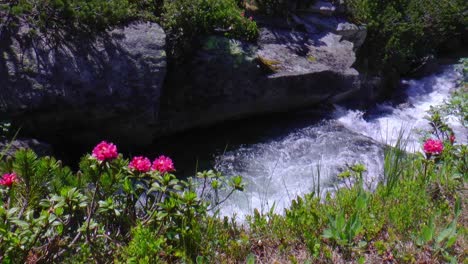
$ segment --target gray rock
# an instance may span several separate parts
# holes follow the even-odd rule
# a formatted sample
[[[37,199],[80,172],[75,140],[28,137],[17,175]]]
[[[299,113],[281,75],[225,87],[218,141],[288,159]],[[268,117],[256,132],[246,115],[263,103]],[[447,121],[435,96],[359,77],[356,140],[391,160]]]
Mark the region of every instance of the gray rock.
[[[263,28],[258,43],[260,48],[257,53],[257,57],[263,58],[267,60],[277,62],[277,69],[273,76],[278,76],[294,74],[304,74],[329,70],[346,74],[357,75],[357,71],[351,68],[356,58],[353,49],[353,44],[348,41],[342,41],[340,36],[332,33],[320,34],[312,34],[282,30]]]
[[[18,150],[23,149],[31,149],[39,156],[49,156],[53,154],[52,148],[49,144],[39,141],[35,139],[17,139],[19,140],[0,142],[0,156],[13,156]]]
[[[168,76],[168,86],[162,99],[160,119],[156,129],[158,134],[165,134],[193,127],[207,125],[226,120],[279,111],[287,111],[292,109],[314,105],[323,102],[334,102],[345,99],[360,89],[360,75],[352,66],[355,60],[352,42],[341,40],[341,36],[332,33],[324,34],[314,34],[273,27],[265,27],[261,29],[259,40],[255,44],[213,36],[204,40],[204,45],[197,53],[195,59]]]
[[[318,0],[311,6],[305,10],[303,11],[310,12],[325,15],[330,16],[334,14],[336,10],[336,7],[331,3],[326,1]]]
[[[146,144],[152,140],[152,136],[146,132],[148,126],[156,122],[162,83],[166,72],[165,34],[159,25],[152,23],[134,23],[127,26],[115,29],[93,36],[80,36],[74,32],[57,32],[32,36],[26,26],[20,27],[18,32],[13,32],[0,40],[0,78],[2,82],[2,92],[0,96],[0,116],[5,115],[19,123],[23,128],[22,132],[39,136],[41,138],[68,137],[72,134],[78,138],[82,137],[94,142],[108,137],[126,142],[131,135],[133,144]],[[57,45],[56,37],[60,39]]]
[[[309,33],[315,34],[319,32],[328,32],[336,34],[342,36],[343,40],[347,40],[353,43],[355,51],[364,43],[367,35],[367,28],[363,25],[358,26],[349,22],[343,18],[334,16],[332,17],[326,17],[318,15],[305,13],[301,13],[293,16],[296,23],[301,24],[306,28]]]

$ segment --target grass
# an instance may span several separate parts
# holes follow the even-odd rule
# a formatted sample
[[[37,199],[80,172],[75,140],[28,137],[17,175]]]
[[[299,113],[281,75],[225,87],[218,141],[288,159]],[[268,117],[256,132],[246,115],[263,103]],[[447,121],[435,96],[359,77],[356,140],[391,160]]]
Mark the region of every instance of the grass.
[[[240,263],[254,258],[256,263],[381,263],[387,261],[399,263],[461,263],[466,257],[466,203],[467,199],[466,178],[454,176],[461,174],[454,166],[457,162],[449,153],[437,160],[428,160],[420,154],[409,155],[402,150],[404,140],[399,140],[398,148],[389,148],[385,156],[385,180],[372,192],[366,191],[362,184],[340,189],[333,196],[329,195],[323,201],[313,193],[295,199],[290,207],[282,214],[277,214],[272,211],[264,213],[256,211],[243,223],[237,223],[227,220],[212,220],[216,225],[210,227],[211,232],[203,239],[207,249],[204,258],[210,263]]]
[[[452,146],[447,143],[444,152],[439,156],[426,157],[421,154],[408,154],[397,147],[386,151],[385,163],[386,177],[373,191],[366,190],[361,175],[365,168],[361,165],[349,166],[349,173],[341,178],[355,183],[323,197],[320,190],[294,199],[289,207],[280,215],[272,209],[260,212],[256,210],[242,222],[237,222],[232,218],[209,215],[202,207],[191,207],[197,196],[194,192],[183,192],[182,196],[172,193],[171,198],[181,199],[178,206],[187,210],[185,216],[176,211],[162,211],[156,215],[163,219],[173,219],[174,223],[164,225],[156,218],[149,222],[137,222],[123,238],[119,235],[103,244],[95,243],[89,244],[84,240],[79,254],[64,254],[55,260],[64,262],[87,263],[97,254],[102,262],[131,263],[334,263],[459,263],[466,259],[467,216],[466,209],[468,199],[466,188],[466,146]],[[12,168],[25,179],[48,178],[74,180],[76,176],[66,169],[62,169],[55,160],[39,159],[30,152],[24,152],[16,155]],[[107,220],[103,205],[107,203],[117,210],[119,203],[112,204],[108,199],[99,202],[97,223],[110,224],[109,231],[115,231],[113,227],[118,225],[113,216]],[[22,253],[40,257],[43,245],[36,240],[32,243],[26,242],[31,249]],[[93,160],[83,159],[82,176],[90,173],[87,164]],[[10,224],[28,224],[29,218],[21,221],[11,217]],[[125,167],[124,160],[117,160],[113,166]],[[17,243],[0,234],[0,241],[7,239],[7,243]],[[85,188],[85,195],[77,193],[77,201],[88,195]],[[0,195],[9,195],[8,189],[0,189]],[[59,186],[58,182],[51,180],[48,185]],[[50,213],[48,204],[41,214]],[[30,168],[22,163],[33,164],[34,171]],[[4,165],[11,168],[11,158]],[[13,255],[2,260],[14,259]]]

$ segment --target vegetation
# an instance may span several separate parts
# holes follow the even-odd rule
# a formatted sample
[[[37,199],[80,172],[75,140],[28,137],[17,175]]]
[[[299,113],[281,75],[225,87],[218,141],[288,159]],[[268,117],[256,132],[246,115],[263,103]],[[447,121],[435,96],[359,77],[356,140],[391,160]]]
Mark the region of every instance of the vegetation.
[[[202,34],[213,33],[222,34],[229,37],[237,38],[252,41],[256,39],[258,35],[257,25],[253,19],[245,17],[244,11],[240,9],[235,0],[177,0],[173,1],[165,1],[161,20],[163,27],[167,30],[170,53],[178,57],[187,53],[193,49],[193,41]]]
[[[125,260],[129,257],[153,262],[160,259],[167,261],[174,259],[193,259],[203,248],[200,240],[203,236],[204,223],[210,209],[205,201],[203,191],[199,196],[195,191],[195,183],[179,180],[170,172],[175,170],[169,158],[161,156],[152,163],[145,157],[135,157],[130,163],[117,153],[116,146],[103,141],[93,150],[93,154],[84,156],[80,164],[80,171],[76,174],[53,158],[48,157],[40,158],[30,150],[19,150],[14,157],[5,159],[0,162],[0,171],[4,173],[0,181],[0,262],[9,263],[38,262],[42,263],[57,262],[81,262],[88,263],[92,260],[101,263],[110,262],[116,253],[120,252],[121,260]],[[203,189],[219,190],[229,185],[233,191],[243,189],[241,177],[234,177],[227,181],[221,174],[210,171],[198,174],[204,184]],[[211,206],[217,205],[216,198]]]
[[[434,54],[444,46],[450,45],[457,46],[455,42],[460,40],[466,32],[468,23],[467,17],[468,3],[463,0],[442,1],[436,0],[396,0],[386,1],[364,0],[346,0],[346,6],[353,20],[367,25],[368,33],[366,44],[362,49],[364,53],[361,57],[369,59],[368,69],[376,71],[387,69],[392,69],[402,73],[407,73],[416,66],[420,64],[424,57],[430,54]]]
[[[226,198],[218,196],[220,190],[226,188],[225,194],[244,190],[241,177],[226,178],[214,171],[198,172],[196,179],[180,180],[173,175],[174,166],[169,158],[162,156],[152,162],[146,157],[135,157],[130,161],[118,154],[116,146],[103,141],[88,155],[81,160],[79,172],[73,172],[52,157],[37,157],[31,150],[19,150],[14,157],[3,157],[0,161],[0,234],[0,261],[4,263],[38,262],[83,263],[95,262],[138,263],[173,262],[204,263],[262,262],[323,263],[346,261],[374,263],[392,262],[405,263],[421,262],[432,263],[446,262],[459,263],[466,258],[467,229],[466,206],[466,185],[468,166],[468,146],[455,144],[457,139],[446,122],[444,112],[433,109],[429,118],[433,129],[424,137],[423,153],[410,154],[403,151],[404,139],[394,148],[390,148],[386,151],[384,180],[372,192],[364,187],[363,173],[366,169],[363,165],[355,164],[338,176],[345,187],[321,199],[318,191],[295,199],[282,216],[271,211],[264,213],[255,212],[241,224],[230,218],[221,219],[209,212]],[[452,100],[440,109],[460,109],[459,100]]]
[[[209,33],[220,34],[230,37],[251,41],[256,39],[258,32],[256,24],[251,17],[245,17],[243,11],[235,0],[112,0],[104,1],[100,0],[16,0],[6,3],[0,3],[0,21],[4,29],[11,30],[22,24],[30,25],[31,33],[40,31],[55,37],[60,36],[57,31],[65,29],[76,34],[83,31],[88,32],[101,31],[112,26],[129,22],[133,20],[149,20],[161,22],[167,33],[167,38],[169,46],[168,50],[170,55],[180,59],[193,49],[193,43],[198,36]]]
[[[243,9],[255,10],[272,15],[286,15],[298,8],[313,3],[313,1],[254,0],[250,1],[230,0],[112,0],[105,1],[96,0],[15,0],[0,4],[0,21],[6,28],[23,23],[28,23],[34,31],[39,30],[49,33],[64,27],[71,27],[75,30],[102,30],[110,26],[138,19],[159,21],[168,33],[169,53],[178,59],[194,49],[193,43],[200,34],[213,33],[250,41],[255,40],[258,34],[257,24],[250,17],[246,17]],[[375,71],[390,69],[403,73],[407,73],[422,62],[424,57],[439,50],[444,46],[457,44],[452,42],[461,39],[466,32],[468,23],[467,19],[468,3],[463,0],[442,1],[434,0],[397,0],[387,1],[365,0],[346,0],[346,6],[353,21],[366,24],[368,28],[368,38],[361,57],[369,59],[368,69]]]
[[[14,0],[0,4],[0,15],[1,22],[11,26],[20,22],[27,23],[38,30],[52,30],[65,27],[84,28],[90,28],[96,30],[104,29],[109,26],[121,23],[129,19],[136,14],[135,6],[128,0],[111,0],[107,1],[93,0],[89,1],[85,0],[52,0],[48,1],[40,0]]]

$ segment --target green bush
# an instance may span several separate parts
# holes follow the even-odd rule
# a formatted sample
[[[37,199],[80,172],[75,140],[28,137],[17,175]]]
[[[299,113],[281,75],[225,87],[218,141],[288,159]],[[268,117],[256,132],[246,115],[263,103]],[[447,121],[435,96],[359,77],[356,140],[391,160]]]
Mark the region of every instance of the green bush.
[[[260,12],[269,15],[290,15],[288,14],[297,10],[297,9],[301,9],[306,8],[313,4],[316,0],[251,0],[250,2],[256,6]]]
[[[228,37],[236,38],[250,41],[255,40],[258,35],[258,30],[255,21],[245,17],[243,12],[238,6],[235,0],[171,0],[165,1],[161,21],[168,35],[169,52],[176,57],[180,57],[193,49],[193,42],[198,37],[204,34],[211,33],[215,33],[222,34]]]
[[[146,159],[147,167],[139,167],[137,160],[142,158],[136,158],[130,163],[115,151],[109,152],[113,145],[104,145],[101,150],[104,156],[98,156],[96,148],[91,155],[86,155],[80,163],[80,172],[74,173],[54,159],[49,157],[39,158],[30,150],[19,150],[14,157],[0,160],[0,257],[1,263],[54,262],[88,263],[92,260],[102,263],[109,263],[114,257],[115,253],[120,252],[114,261],[125,260],[129,258],[141,263],[152,263],[159,259],[169,261],[177,259],[194,260],[203,247],[202,240],[210,203],[200,199],[195,190],[196,182],[179,180],[171,172],[173,168],[171,159],[163,158],[156,159],[150,171],[151,162]],[[211,189],[231,188],[232,192],[243,188],[242,180],[237,176],[227,183],[219,173],[205,172],[206,180],[218,182],[205,187]],[[164,162],[166,167],[158,167],[157,161]],[[211,205],[213,207],[220,203],[219,200]]]
[[[368,28],[368,36],[362,57],[370,59],[369,69],[377,71],[389,66],[401,73],[406,73],[416,66],[424,56],[438,51],[442,46],[453,40],[460,39],[466,32],[468,3],[463,0],[444,1],[434,0],[392,0],[388,1],[368,0],[346,0],[346,6],[353,20],[366,24]]]
[[[0,4],[0,11],[3,15],[3,19],[7,20],[10,15],[16,18],[22,23],[26,22],[35,28],[43,30],[53,30],[58,28],[69,27],[84,29],[100,30],[112,25],[122,23],[136,15],[136,10],[134,5],[128,0],[110,0],[106,1],[96,0],[18,0],[11,1],[7,4]]]
[[[288,1],[276,0],[255,0],[255,3],[259,10],[264,13],[270,15],[283,15],[289,10]]]

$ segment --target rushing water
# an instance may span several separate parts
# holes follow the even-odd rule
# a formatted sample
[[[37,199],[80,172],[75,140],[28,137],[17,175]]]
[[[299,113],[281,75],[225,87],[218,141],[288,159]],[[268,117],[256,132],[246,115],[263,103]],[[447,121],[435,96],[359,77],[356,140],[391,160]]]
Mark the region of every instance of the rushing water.
[[[402,130],[408,142],[407,151],[420,151],[420,131],[429,128],[425,117],[431,105],[440,105],[447,99],[461,77],[461,73],[452,66],[448,66],[440,72],[419,80],[405,80],[401,83],[406,87],[404,96],[397,102],[387,102],[365,112],[337,107],[332,120],[322,121],[313,125],[286,132],[282,135],[257,143],[240,146],[217,156],[215,168],[229,175],[242,175],[247,183],[246,191],[232,196],[220,209],[221,215],[235,215],[241,220],[255,208],[264,212],[274,207],[275,212],[281,213],[296,196],[314,191],[323,193],[324,191],[339,187],[336,183],[336,176],[347,165],[361,163],[367,166],[365,177],[368,188],[374,187],[383,173],[383,144],[394,144]],[[467,131],[452,119],[451,124],[454,128],[458,141],[466,143]]]
[[[339,108],[335,113],[335,118],[349,129],[372,138],[377,141],[391,145],[395,144],[401,132],[404,132],[403,138],[407,139],[407,150],[412,152],[420,150],[421,131],[430,129],[428,122],[425,118],[430,107],[440,105],[449,98],[450,92],[454,90],[462,76],[458,66],[447,66],[439,73],[417,80],[406,80],[402,81],[403,85],[407,87],[404,100],[398,103],[388,102],[382,104],[371,110],[368,117],[364,118],[365,113],[361,111],[355,111]],[[459,139],[459,143],[466,143],[466,131],[455,119],[451,118],[448,122],[454,130]]]

